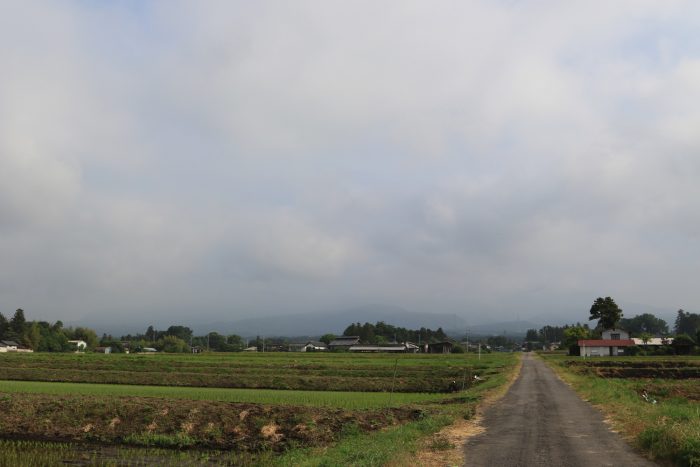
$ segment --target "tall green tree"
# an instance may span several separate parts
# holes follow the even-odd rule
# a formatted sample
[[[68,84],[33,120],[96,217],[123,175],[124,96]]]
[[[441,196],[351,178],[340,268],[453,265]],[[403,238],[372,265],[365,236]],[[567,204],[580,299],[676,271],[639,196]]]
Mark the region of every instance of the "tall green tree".
[[[571,347],[577,345],[579,340],[591,338],[591,334],[590,329],[586,326],[581,326],[577,325],[569,327],[564,330],[564,338],[563,342],[566,347]]]
[[[227,336],[226,340],[226,344],[228,348],[228,351],[239,351],[245,349],[245,340],[241,336],[234,334]]]
[[[680,355],[685,355],[690,354],[695,344],[694,340],[686,334],[678,334],[674,339],[672,345],[676,353]]]
[[[93,349],[98,346],[99,341],[95,331],[89,328],[82,327],[78,327],[73,330],[67,330],[67,334],[74,340],[82,340],[86,342],[88,349]]]
[[[27,329],[27,325],[25,316],[23,311],[20,307],[15,313],[9,324],[10,324],[10,328],[17,338],[21,339],[24,335]]]
[[[622,318],[619,323],[621,328],[626,330],[632,334],[632,335],[639,336],[643,333],[647,333],[652,335],[663,335],[668,334],[668,325],[665,320],[658,318],[655,315],[648,313],[634,316],[633,318]]]
[[[5,338],[10,328],[9,322],[1,312],[0,315],[0,339],[1,339]]]
[[[156,347],[157,348],[164,352],[171,353],[184,353],[190,351],[189,345],[183,340],[175,336],[169,335],[171,336],[166,336],[157,342]]]
[[[25,340],[29,347],[34,350],[38,350],[42,337],[40,330],[39,325],[35,320],[29,325]]]
[[[678,309],[677,316],[674,325],[674,330],[676,334],[682,334],[695,335],[700,329],[700,314],[686,312],[682,309]]]
[[[186,342],[189,342],[193,335],[193,331],[189,327],[178,325],[174,325],[169,327],[166,331],[166,335],[174,336]]]
[[[320,337],[319,340],[327,345],[336,338],[335,334],[327,333]]]
[[[538,333],[536,329],[528,329],[526,333],[526,335],[525,340],[529,342],[536,342],[540,341]]]
[[[608,329],[617,327],[623,315],[622,311],[611,297],[598,297],[594,302],[590,310],[590,315],[589,320],[599,319],[598,326],[604,329]]]
[[[149,325],[149,326],[146,331],[145,334],[146,339],[152,341],[152,342],[156,340],[156,332],[152,325]]]

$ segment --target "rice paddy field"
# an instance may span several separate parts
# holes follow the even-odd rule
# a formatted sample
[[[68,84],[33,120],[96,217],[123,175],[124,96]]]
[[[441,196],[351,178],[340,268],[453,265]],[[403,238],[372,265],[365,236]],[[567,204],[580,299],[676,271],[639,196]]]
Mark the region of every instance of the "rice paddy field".
[[[409,455],[420,446],[420,440],[456,419],[470,417],[483,394],[503,384],[518,360],[514,354],[485,354],[480,358],[471,354],[420,355],[292,353],[168,355],[36,354],[0,354],[0,465],[49,465],[67,462],[77,465],[151,465],[161,463],[192,465],[384,465],[389,459]]]
[[[386,392],[393,386],[394,392],[419,392],[436,393],[450,391],[452,382],[464,378],[464,370],[487,375],[491,372],[498,372],[500,359],[492,357],[477,360],[476,356],[465,354],[432,355],[428,354],[349,354],[315,353],[203,354],[193,355],[161,354],[135,355],[113,354],[8,354],[0,357],[0,380],[95,383],[172,386],[337,391]]]
[[[700,370],[700,356],[597,357],[588,359],[552,354],[541,354],[554,370],[586,399],[603,410],[613,422],[617,428],[635,441],[638,448],[654,459],[681,466],[700,466]]]
[[[240,389],[120,385],[83,383],[66,383],[23,381],[0,381],[0,393],[26,393],[63,395],[67,394],[101,396],[127,397],[131,396],[237,402],[284,405],[299,405],[321,407],[334,407],[350,409],[366,409],[386,407],[396,407],[413,403],[435,402],[449,398],[447,394],[417,393],[394,393],[334,391],[278,390],[270,389]]]

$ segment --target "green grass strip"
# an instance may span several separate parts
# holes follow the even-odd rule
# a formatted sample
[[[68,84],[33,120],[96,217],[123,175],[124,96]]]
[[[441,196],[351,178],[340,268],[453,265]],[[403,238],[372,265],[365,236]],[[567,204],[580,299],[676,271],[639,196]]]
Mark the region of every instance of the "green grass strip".
[[[285,405],[320,406],[353,409],[370,409],[389,406],[389,393],[314,391],[255,389],[202,388],[190,387],[147,386],[75,383],[20,381],[0,381],[0,392],[9,393],[27,393],[61,395],[120,396],[129,396],[186,399]],[[446,394],[410,393],[394,393],[391,399],[391,406],[396,407],[408,404],[437,401],[445,398]]]
[[[344,466],[365,467],[386,465],[390,461],[405,463],[411,462],[411,456],[418,451],[420,441],[426,436],[436,432],[453,421],[452,417],[444,415],[430,417],[386,430],[369,434],[350,434],[344,437],[339,443],[328,449],[303,449],[290,451],[276,459],[270,459],[272,465],[290,467],[294,466],[307,467],[317,467]]]

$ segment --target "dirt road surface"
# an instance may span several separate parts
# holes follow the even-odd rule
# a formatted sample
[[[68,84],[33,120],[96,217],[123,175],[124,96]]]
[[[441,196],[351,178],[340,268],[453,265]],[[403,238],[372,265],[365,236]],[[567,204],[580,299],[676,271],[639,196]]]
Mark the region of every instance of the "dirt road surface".
[[[604,423],[602,414],[584,401],[555,375],[541,360],[529,354],[524,354],[521,373],[506,395],[485,412],[483,423],[485,432],[470,439],[465,446],[466,465],[483,467],[534,466],[586,466],[644,467],[656,465],[638,455],[615,433]]]

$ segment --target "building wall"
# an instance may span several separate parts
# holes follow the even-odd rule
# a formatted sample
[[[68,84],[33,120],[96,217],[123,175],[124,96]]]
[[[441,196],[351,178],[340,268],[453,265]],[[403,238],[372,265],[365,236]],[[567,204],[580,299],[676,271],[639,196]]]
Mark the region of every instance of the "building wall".
[[[580,349],[580,356],[592,357],[599,356],[612,356],[625,355],[624,347],[612,346],[612,354],[610,353],[611,347],[607,346],[581,346]]]
[[[610,356],[610,348],[607,346],[602,347],[588,346],[581,346],[580,349],[580,355],[588,357],[595,356]]]
[[[624,340],[629,339],[629,334],[627,331],[620,329],[607,329],[602,332],[602,339],[612,339],[612,334],[619,334],[619,339]]]

